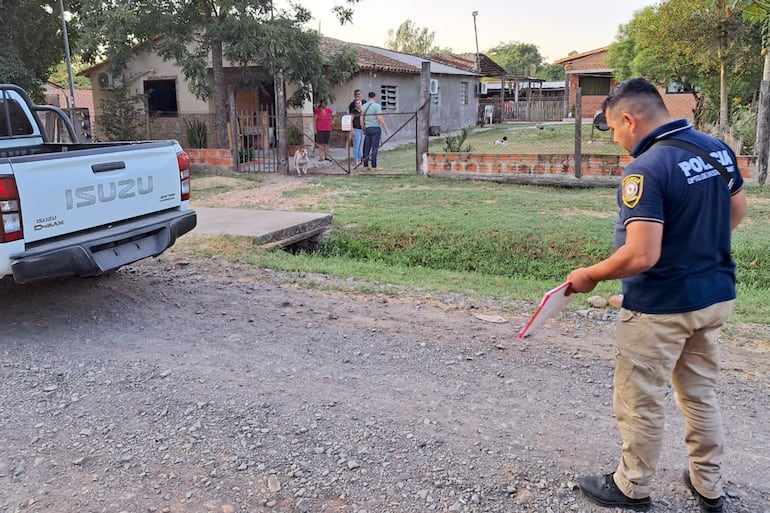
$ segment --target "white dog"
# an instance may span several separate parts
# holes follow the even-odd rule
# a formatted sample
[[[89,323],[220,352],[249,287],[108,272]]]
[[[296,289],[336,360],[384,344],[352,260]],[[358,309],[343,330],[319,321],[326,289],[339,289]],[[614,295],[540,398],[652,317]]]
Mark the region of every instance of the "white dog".
[[[298,176],[304,173],[306,176],[308,171],[309,160],[308,151],[306,147],[302,147],[297,150],[294,155],[294,166]]]
[[[499,145],[503,145],[507,143],[507,136],[503,136],[502,138],[495,141],[494,144]]]

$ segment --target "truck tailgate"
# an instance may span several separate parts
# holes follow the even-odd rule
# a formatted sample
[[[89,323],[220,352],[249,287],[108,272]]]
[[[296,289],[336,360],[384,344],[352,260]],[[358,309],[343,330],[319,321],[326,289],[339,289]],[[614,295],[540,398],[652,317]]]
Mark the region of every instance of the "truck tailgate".
[[[34,242],[180,206],[181,201],[180,178],[174,141],[160,141],[34,156],[12,158],[11,165],[15,176],[22,208],[24,237],[26,242]]]

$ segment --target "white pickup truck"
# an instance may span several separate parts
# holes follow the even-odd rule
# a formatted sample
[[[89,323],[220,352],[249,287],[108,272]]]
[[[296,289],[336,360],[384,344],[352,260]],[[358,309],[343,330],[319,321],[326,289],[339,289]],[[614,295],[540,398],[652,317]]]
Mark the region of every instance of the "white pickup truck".
[[[34,105],[25,91],[14,85],[0,85],[0,278],[11,275],[19,283],[68,275],[97,276],[144,258],[158,255],[174,244],[177,238],[193,229],[197,223],[196,213],[190,209],[190,160],[176,141],[160,141],[105,143],[80,143],[66,114],[57,107]]]

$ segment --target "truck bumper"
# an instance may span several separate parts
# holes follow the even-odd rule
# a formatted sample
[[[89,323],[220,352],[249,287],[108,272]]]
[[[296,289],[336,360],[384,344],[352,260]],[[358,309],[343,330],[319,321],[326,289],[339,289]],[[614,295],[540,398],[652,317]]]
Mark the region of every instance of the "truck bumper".
[[[41,279],[71,275],[84,276],[97,276],[142,259],[160,254],[173,245],[178,237],[192,230],[197,225],[197,214],[192,210],[157,213],[135,220],[102,228],[58,241],[44,243],[13,257],[12,270],[15,282],[26,283]]]

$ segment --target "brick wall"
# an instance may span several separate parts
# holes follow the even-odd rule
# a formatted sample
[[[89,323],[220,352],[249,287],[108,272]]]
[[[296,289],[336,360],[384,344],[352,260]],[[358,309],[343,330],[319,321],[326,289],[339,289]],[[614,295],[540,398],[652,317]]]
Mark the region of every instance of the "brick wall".
[[[456,178],[466,175],[470,178],[490,178],[519,175],[555,175],[574,176],[574,159],[572,154],[492,154],[470,153],[430,153],[424,155],[421,172],[426,175],[435,176],[447,175]],[[621,176],[625,168],[633,159],[628,155],[582,155],[582,175],[587,176],[607,177],[609,176]],[[756,160],[755,156],[738,156],[738,162],[744,178],[750,178]]]
[[[232,167],[233,165],[231,149],[185,149],[186,152],[190,158],[192,164],[204,165],[222,167]]]
[[[175,140],[186,141],[185,131],[182,119],[175,116],[173,117],[151,117],[150,119],[152,139],[156,140],[177,139]]]

